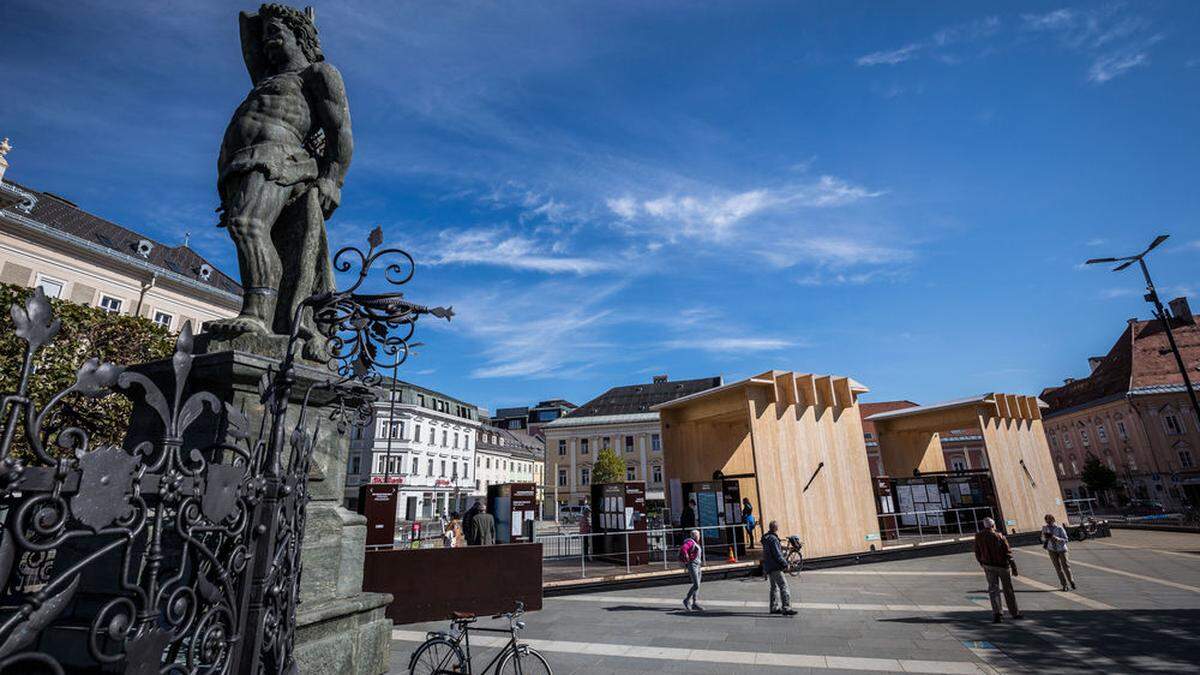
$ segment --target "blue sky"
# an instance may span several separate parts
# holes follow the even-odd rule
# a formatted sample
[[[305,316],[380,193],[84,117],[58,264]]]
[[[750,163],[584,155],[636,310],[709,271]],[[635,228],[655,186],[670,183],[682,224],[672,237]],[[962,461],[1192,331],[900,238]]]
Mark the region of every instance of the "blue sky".
[[[402,376],[492,408],[561,396],[580,403],[610,386],[645,381],[662,371],[677,379],[721,374],[729,381],[771,368],[851,375],[873,389],[866,400],[901,398],[929,402],[992,390],[1031,392],[1087,372],[1086,357],[1106,351],[1130,316],[1149,316],[1136,275],[1080,267],[1086,257],[1133,253],[1161,231],[1173,237],[1152,259],[1162,296],[1197,295],[1200,251],[1200,117],[1200,3],[713,3],[709,2],[316,3],[326,58],[343,72],[349,94],[357,149],[338,212],[328,226],[335,243],[359,243],[376,223],[419,260],[409,298],[457,308],[450,325],[419,328],[423,347]],[[236,271],[232,246],[215,226],[215,158],[225,123],[250,86],[238,47],[236,12],[250,3],[48,3],[11,0],[0,5],[1,135],[13,138],[9,178],[71,198],[85,208],[171,244],[190,230],[192,245],[226,270]]]

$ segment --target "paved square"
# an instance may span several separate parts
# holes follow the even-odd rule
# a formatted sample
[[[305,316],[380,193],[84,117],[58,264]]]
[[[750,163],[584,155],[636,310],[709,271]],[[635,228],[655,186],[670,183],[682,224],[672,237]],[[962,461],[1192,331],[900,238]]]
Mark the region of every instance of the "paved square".
[[[702,613],[685,613],[680,602],[686,586],[670,586],[546,599],[545,610],[527,615],[528,629],[521,634],[547,657],[557,674],[656,672],[739,673],[847,672],[852,671],[948,673],[999,672],[1197,672],[1200,660],[1200,535],[1118,530],[1111,539],[1071,544],[1077,593],[1061,593],[1049,560],[1038,546],[1018,548],[1017,597],[1025,618],[993,626],[983,576],[970,553],[807,572],[791,580],[793,601],[801,614],[791,619],[767,615],[767,583],[758,579],[715,581],[701,587]],[[393,633],[392,673],[405,672],[409,655],[429,629],[445,630],[447,622],[397,626]],[[479,667],[494,653],[490,648],[474,650]]]

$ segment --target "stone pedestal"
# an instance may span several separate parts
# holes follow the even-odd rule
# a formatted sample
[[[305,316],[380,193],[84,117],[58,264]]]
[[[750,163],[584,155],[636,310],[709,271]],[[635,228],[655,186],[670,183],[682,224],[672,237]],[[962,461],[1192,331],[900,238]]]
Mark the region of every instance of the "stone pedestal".
[[[309,479],[310,502],[307,507],[302,557],[301,599],[297,614],[295,657],[301,673],[349,673],[371,675],[387,672],[392,624],[383,614],[391,595],[362,592],[366,529],[366,518],[342,507],[349,437],[339,433],[330,416],[330,396],[316,391],[310,399],[306,422],[307,433],[318,432]],[[224,351],[196,356],[190,381],[190,391],[208,391],[248,415],[252,435],[257,434],[265,410],[260,402],[259,382],[268,369],[277,366],[279,360],[239,351]],[[223,439],[233,442],[223,416],[205,415],[188,430],[185,446]],[[330,373],[320,367],[298,365],[287,427],[293,427],[309,384],[327,379]],[[173,391],[173,375],[168,361],[138,369],[163,384],[163,391]],[[147,436],[163,433],[156,417],[135,409],[133,429]]]

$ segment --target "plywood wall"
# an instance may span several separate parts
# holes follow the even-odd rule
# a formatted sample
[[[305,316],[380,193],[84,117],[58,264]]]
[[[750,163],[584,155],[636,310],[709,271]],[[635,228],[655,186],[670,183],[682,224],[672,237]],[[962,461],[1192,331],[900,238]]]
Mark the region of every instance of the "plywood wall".
[[[997,524],[1004,526],[1005,532],[1026,532],[1039,530],[1043,524],[1045,514],[1052,514],[1061,522],[1065,522],[1066,514],[1039,413],[1036,418],[1006,417],[999,414],[983,414],[979,418],[998,499],[1006,522]],[[1006,402],[1010,405],[1021,405],[1021,400]]]

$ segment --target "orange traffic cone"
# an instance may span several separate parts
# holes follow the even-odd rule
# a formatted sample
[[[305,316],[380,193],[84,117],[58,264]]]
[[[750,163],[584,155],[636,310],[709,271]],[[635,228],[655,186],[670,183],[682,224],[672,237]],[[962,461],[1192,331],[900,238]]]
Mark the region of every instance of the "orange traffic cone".
[[[734,547],[730,546],[729,548],[729,552],[727,560],[728,563],[736,563],[737,561],[734,550]]]

